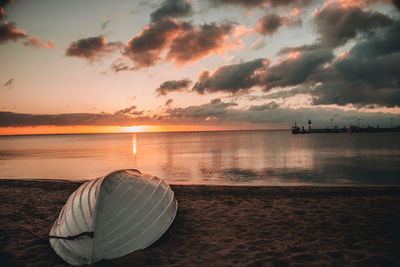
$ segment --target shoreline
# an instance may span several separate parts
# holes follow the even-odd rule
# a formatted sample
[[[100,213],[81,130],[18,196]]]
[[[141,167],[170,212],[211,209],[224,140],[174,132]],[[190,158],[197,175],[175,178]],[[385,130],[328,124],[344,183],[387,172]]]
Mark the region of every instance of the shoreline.
[[[218,183],[211,184],[201,184],[179,183],[170,183],[166,181],[171,187],[176,186],[184,186],[190,187],[194,186],[196,187],[200,186],[209,187],[224,187],[228,188],[233,187],[270,187],[272,188],[277,187],[295,187],[300,188],[304,187],[313,188],[351,188],[364,187],[368,188],[381,187],[386,187],[393,188],[400,187],[400,185],[374,184],[329,184],[325,183],[315,184],[292,184],[294,183],[267,185],[254,183],[252,184],[242,184],[238,183],[234,184],[216,184]],[[100,177],[90,179],[76,180],[72,180],[60,178],[0,178],[0,184],[2,181],[11,182],[16,181],[39,182],[50,182],[80,184],[96,179]]]
[[[229,265],[252,266],[341,265],[400,265],[400,186],[240,186],[200,185],[171,185],[179,204],[178,214],[170,228],[163,237],[147,249],[129,254],[121,258],[98,262],[96,266],[116,265],[120,266],[141,265],[183,266],[212,264],[225,266]],[[53,223],[70,194],[82,183],[65,180],[26,180],[0,179],[0,262],[8,266],[23,265],[27,266],[48,265],[69,266],[54,253],[47,240],[37,238],[47,235]]]

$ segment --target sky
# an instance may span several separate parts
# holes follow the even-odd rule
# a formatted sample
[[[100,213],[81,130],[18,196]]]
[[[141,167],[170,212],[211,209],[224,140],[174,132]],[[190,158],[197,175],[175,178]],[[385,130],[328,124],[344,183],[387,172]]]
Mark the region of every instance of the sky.
[[[98,0],[54,1],[50,0],[0,0],[0,134],[18,134],[96,132],[169,131],[272,129],[288,129],[296,122],[303,126],[310,119],[314,128],[352,125],[389,127],[400,125],[400,1],[394,0],[161,0],[145,1],[123,0],[114,1]]]

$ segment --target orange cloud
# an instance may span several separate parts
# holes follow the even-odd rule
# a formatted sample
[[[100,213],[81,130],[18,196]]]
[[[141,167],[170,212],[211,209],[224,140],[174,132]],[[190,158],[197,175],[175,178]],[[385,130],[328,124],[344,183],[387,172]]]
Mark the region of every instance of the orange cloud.
[[[212,24],[205,24],[199,27],[190,29],[181,33],[181,35],[174,39],[168,52],[167,59],[172,61],[179,65],[185,64],[190,62],[194,62],[213,53],[221,54],[234,47],[238,46],[237,39],[231,40],[230,41],[229,36],[234,30],[233,26],[229,23],[225,23],[220,25]]]
[[[47,48],[51,49],[55,47],[56,45],[54,41],[51,41],[41,40],[37,37],[36,36],[32,36],[23,42],[24,45],[29,46],[41,48]]]
[[[239,38],[250,32],[245,26],[236,26],[232,23],[227,23],[217,24],[213,23],[194,26],[190,23],[186,22],[180,22],[175,19],[168,18],[153,22],[142,30],[142,32],[132,38],[125,47],[124,54],[136,64],[136,68],[141,67],[148,67],[153,65],[162,60],[166,61],[170,61],[178,65],[182,65],[197,61],[212,54],[222,54],[229,50],[237,49],[243,46]],[[118,69],[130,69],[123,66],[117,65]],[[166,52],[166,57],[162,58],[163,52]]]
[[[153,65],[160,60],[160,55],[179,34],[185,28],[191,26],[188,24],[179,22],[174,19],[164,19],[152,23],[143,29],[141,33],[132,38],[125,47],[124,54],[130,58],[139,67],[148,67]]]

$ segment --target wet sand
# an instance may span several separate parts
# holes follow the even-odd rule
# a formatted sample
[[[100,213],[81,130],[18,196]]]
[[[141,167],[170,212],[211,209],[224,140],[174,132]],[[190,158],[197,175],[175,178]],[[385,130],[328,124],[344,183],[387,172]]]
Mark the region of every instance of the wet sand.
[[[179,204],[178,214],[173,224],[164,236],[149,248],[135,252],[118,259],[100,261],[96,266],[150,266],[154,265],[173,266],[319,266],[327,265],[348,266],[400,266],[400,187],[238,187],[216,186],[172,186]],[[45,238],[58,214],[68,197],[80,184],[71,182],[0,180],[0,266],[68,266],[54,252]]]

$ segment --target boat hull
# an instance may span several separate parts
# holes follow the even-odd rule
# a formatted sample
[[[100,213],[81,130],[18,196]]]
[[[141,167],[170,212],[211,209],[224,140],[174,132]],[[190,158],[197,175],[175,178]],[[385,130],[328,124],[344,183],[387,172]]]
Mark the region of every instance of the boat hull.
[[[59,256],[69,263],[75,265],[90,264],[103,259],[110,259],[120,257],[137,250],[144,249],[153,243],[164,234],[175,218],[178,205],[173,192],[167,183],[160,179],[152,176],[144,175],[135,170],[122,170],[111,173],[104,177],[83,184],[70,196],[50,231],[50,236],[56,236],[50,239],[50,244]],[[88,233],[77,237],[80,233]],[[70,236],[70,240],[62,238]]]

